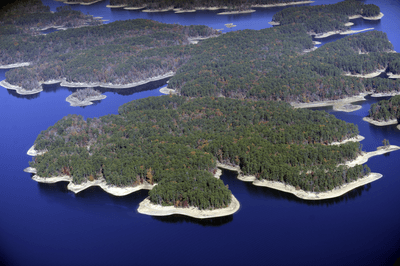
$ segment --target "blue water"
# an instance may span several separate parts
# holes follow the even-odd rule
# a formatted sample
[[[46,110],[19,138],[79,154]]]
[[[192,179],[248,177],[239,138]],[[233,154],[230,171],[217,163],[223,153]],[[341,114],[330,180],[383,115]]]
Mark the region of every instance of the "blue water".
[[[74,89],[63,88],[56,85],[48,86],[40,94],[30,97],[23,97],[0,87],[0,123],[1,127],[0,160],[0,264],[11,265],[392,265],[400,255],[400,213],[397,209],[400,203],[399,150],[386,155],[371,158],[368,163],[373,172],[383,173],[383,178],[336,199],[315,202],[303,201],[289,194],[255,186],[237,180],[234,173],[225,170],[222,178],[241,203],[241,209],[232,216],[201,221],[182,216],[162,217],[158,218],[139,214],[136,210],[139,204],[147,195],[146,190],[123,197],[114,197],[97,188],[92,188],[75,195],[67,190],[65,182],[51,185],[35,183],[24,170],[31,158],[25,154],[40,132],[53,124],[67,114],[80,114],[87,118],[117,113],[118,107],[124,103],[141,98],[161,95],[157,89],[166,82],[162,81],[157,84],[150,84],[137,89],[112,91],[104,90],[107,98],[85,108],[70,107],[65,99]],[[232,30],[267,28],[274,13],[281,9],[259,9],[253,14],[230,16],[217,16],[211,11],[182,14],[175,14],[171,12],[149,14],[136,11],[112,10],[105,8],[107,1],[89,6],[72,6],[72,8],[112,21],[120,19],[148,18],[168,23],[193,24],[204,24],[217,28],[225,28],[225,32]],[[360,103],[363,108],[353,113],[334,112],[330,107],[323,109],[346,121],[357,124],[365,140],[361,142],[365,151],[374,151],[384,138],[389,139],[391,144],[400,145],[400,134],[393,126],[377,127],[362,121],[372,103],[380,99],[372,98]],[[396,50],[400,52],[400,39],[398,35],[400,8],[399,1],[374,1],[385,15],[380,22],[369,22],[358,19],[352,29],[359,29],[372,27],[387,33]],[[43,2],[54,10],[63,3],[48,0]],[[238,26],[229,30],[223,26],[227,22]],[[313,4],[324,4],[338,2],[320,0]],[[5,70],[0,70],[0,80],[4,79]]]

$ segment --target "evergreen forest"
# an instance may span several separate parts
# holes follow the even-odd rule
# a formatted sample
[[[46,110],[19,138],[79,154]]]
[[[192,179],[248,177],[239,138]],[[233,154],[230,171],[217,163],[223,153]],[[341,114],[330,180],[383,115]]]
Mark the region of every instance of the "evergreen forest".
[[[313,111],[305,109],[295,109],[285,102],[258,101],[208,97],[196,98],[169,95],[158,97],[151,97],[126,103],[119,108],[119,114],[84,120],[81,116],[69,115],[39,134],[35,142],[35,149],[47,151],[44,155],[35,157],[29,164],[37,170],[37,175],[44,177],[67,175],[72,176],[74,184],[104,178],[108,184],[119,186],[135,186],[145,182],[159,184],[149,194],[152,202],[165,205],[186,206],[197,206],[204,209],[226,206],[230,202],[229,191],[220,180],[213,178],[217,162],[240,167],[245,175],[254,175],[259,179],[280,181],[308,191],[326,191],[361,177],[369,173],[368,167],[359,166],[352,168],[337,164],[342,164],[357,157],[360,151],[359,143],[351,142],[340,145],[328,145],[334,141],[339,141],[358,135],[358,129],[356,125],[346,123],[322,111]]]
[[[374,120],[379,121],[386,121],[394,119],[400,120],[400,95],[399,95],[391,97],[389,100],[382,100],[376,103],[372,104],[369,111],[369,115],[366,117],[369,117]]]

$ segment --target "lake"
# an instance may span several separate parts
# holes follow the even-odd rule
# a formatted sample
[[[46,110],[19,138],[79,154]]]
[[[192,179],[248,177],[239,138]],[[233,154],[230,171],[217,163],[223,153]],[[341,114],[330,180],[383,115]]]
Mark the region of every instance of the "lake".
[[[9,265],[392,265],[400,255],[400,200],[399,151],[371,158],[367,163],[372,171],[383,174],[383,178],[352,191],[339,198],[315,202],[301,200],[290,194],[252,185],[238,180],[233,172],[225,171],[221,177],[241,204],[240,210],[232,216],[203,220],[198,220],[182,216],[154,217],[140,214],[136,211],[139,204],[147,195],[148,191],[142,191],[123,197],[114,197],[97,188],[91,188],[76,195],[66,189],[67,182],[52,184],[39,184],[31,179],[31,175],[23,172],[32,158],[25,153],[32,145],[38,134],[68,114],[80,114],[85,118],[117,113],[118,107],[124,103],[140,98],[160,96],[159,88],[166,85],[164,81],[128,90],[105,90],[106,99],[84,108],[70,106],[64,99],[75,90],[56,85],[46,86],[44,91],[34,96],[22,97],[0,86],[0,123],[1,127],[0,156],[1,177],[0,184],[0,264]],[[272,15],[283,8],[259,9],[255,13],[239,15],[217,16],[215,11],[178,14],[172,12],[158,13],[147,13],[106,8],[107,1],[88,6],[72,5],[72,8],[110,21],[141,18],[146,18],[168,23],[178,23],[182,25],[203,24],[228,32],[234,30],[267,28]],[[350,113],[335,112],[330,108],[320,108],[348,122],[357,124],[361,133],[366,139],[362,142],[364,151],[372,151],[382,144],[383,139],[389,139],[391,144],[400,145],[400,133],[394,126],[376,127],[361,120],[368,112],[369,106],[381,99],[369,98],[361,104],[363,109]],[[352,29],[374,28],[386,32],[396,51],[400,51],[400,1],[374,1],[385,15],[380,21],[368,21],[357,19]],[[54,10],[63,3],[47,0],[45,4]],[[313,4],[326,4],[338,2],[321,0]],[[336,40],[338,35],[323,40],[323,43]],[[225,27],[225,23],[234,23],[236,27],[229,29]],[[4,80],[5,70],[0,70],[0,80]]]

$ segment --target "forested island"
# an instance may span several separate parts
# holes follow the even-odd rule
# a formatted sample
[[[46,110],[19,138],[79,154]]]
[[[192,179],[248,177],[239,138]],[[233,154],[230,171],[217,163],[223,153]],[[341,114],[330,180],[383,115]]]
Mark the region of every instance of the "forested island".
[[[68,6],[57,7],[57,12],[50,11],[50,7],[45,5],[39,0],[17,0],[2,7],[0,14],[0,33],[2,37],[2,46],[7,45],[14,46],[14,52],[22,42],[29,36],[42,34],[41,31],[48,28],[56,28],[56,27],[64,29],[92,25],[100,25],[102,22],[93,18],[91,15],[84,15],[82,12],[73,10]],[[3,65],[4,61],[2,60],[0,64]],[[3,51],[4,47],[1,48]]]
[[[331,32],[336,33],[343,32],[350,29],[347,23],[349,23],[349,18],[356,18],[360,17],[372,19],[374,18],[379,19],[381,13],[379,7],[373,4],[364,4],[363,2],[355,0],[346,0],[335,4],[312,6],[294,7],[283,9],[275,14],[272,21],[274,25],[288,25],[294,23],[304,25],[308,34],[316,35],[317,37],[323,35],[323,33]]]
[[[71,104],[71,106],[85,106],[93,104],[93,101],[98,101],[106,98],[106,96],[104,95],[99,91],[92,88],[88,88],[84,89],[80,89],[73,93],[69,96],[65,100]]]
[[[40,177],[71,176],[73,183],[78,184],[99,179],[104,180],[108,184],[119,187],[134,187],[144,183],[157,184],[149,193],[150,201],[156,204],[181,206],[193,206],[203,209],[221,208],[230,204],[231,193],[221,180],[214,178],[213,174],[217,169],[217,163],[234,166],[239,166],[245,175],[253,175],[259,180],[279,181],[307,191],[320,192],[329,190],[355,180],[369,174],[370,170],[367,166],[358,165],[351,168],[343,164],[356,158],[360,152],[359,144],[355,142],[348,142],[341,145],[327,145],[330,143],[357,136],[358,132],[357,126],[343,122],[324,112],[304,109],[296,110],[286,103],[259,101],[245,101],[236,99],[207,97],[190,99],[185,97],[169,95],[138,100],[125,104],[119,108],[119,114],[84,120],[81,116],[71,115],[62,119],[53,126],[40,134],[35,142],[35,149],[46,152],[36,157],[30,163]]]
[[[372,124],[379,126],[384,126],[388,125],[397,124],[400,118],[400,94],[392,97],[388,100],[382,100],[377,103],[372,104],[370,108],[368,116],[363,119]]]
[[[358,137],[358,128],[324,112],[293,108],[289,103],[305,103],[344,99],[362,93],[399,91],[400,83],[394,79],[356,77],[383,69],[400,74],[399,57],[384,32],[372,31],[350,36],[315,49],[306,25],[302,21],[267,29],[237,31],[224,34],[205,26],[183,26],[139,19],[115,22],[105,25],[83,27],[39,36],[10,34],[0,40],[4,52],[0,56],[2,64],[30,62],[29,66],[13,69],[6,73],[6,81],[13,86],[22,86],[26,92],[37,90],[42,83],[59,83],[73,86],[128,86],[159,77],[172,76],[167,86],[177,94],[138,100],[122,105],[119,109],[119,114],[84,120],[81,116],[69,115],[39,134],[29,154],[36,156],[30,163],[29,172],[36,173],[34,179],[40,182],[67,180],[69,189],[78,192],[92,185],[99,185],[108,192],[123,195],[142,188],[149,189],[149,205],[180,208],[193,208],[210,211],[229,208],[234,212],[239,206],[228,187],[215,177],[218,166],[240,170],[242,176],[250,176],[255,183],[273,182],[310,194],[329,193],[360,180],[371,182],[380,177],[372,174],[367,166],[348,164],[364,155],[358,143],[346,140]],[[17,47],[7,45],[7,38],[18,43]],[[193,38],[204,39],[195,45]]]

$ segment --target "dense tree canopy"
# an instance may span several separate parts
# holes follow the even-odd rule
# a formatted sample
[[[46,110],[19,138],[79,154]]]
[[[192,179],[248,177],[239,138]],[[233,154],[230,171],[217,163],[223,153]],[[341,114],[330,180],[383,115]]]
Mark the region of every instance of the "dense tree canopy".
[[[396,96],[392,97],[388,100],[382,100],[377,103],[372,104],[370,108],[368,117],[372,118],[373,120],[380,121],[386,121],[394,119],[400,120],[400,95]]]
[[[337,164],[353,159],[359,154],[359,143],[349,143],[338,146],[326,144],[356,136],[358,132],[357,126],[337,119],[333,116],[321,111],[297,110],[285,103],[258,101],[245,101],[226,98],[199,98],[191,99],[180,96],[163,96],[138,100],[122,105],[119,109],[119,115],[110,115],[99,118],[83,120],[81,116],[72,115],[64,118],[39,135],[35,143],[35,149],[48,151],[43,155],[35,157],[30,166],[37,168],[38,175],[43,177],[63,175],[71,175],[75,183],[101,178],[116,186],[131,186],[140,184],[146,180],[151,183],[158,183],[157,189],[151,192],[151,200],[156,203],[173,204],[181,206],[192,205],[204,208],[226,206],[230,195],[222,182],[213,180],[212,174],[216,169],[216,162],[240,166],[244,174],[250,174],[262,179],[281,181],[309,191],[325,191],[365,175],[367,168],[348,169],[345,165],[337,168]]]

